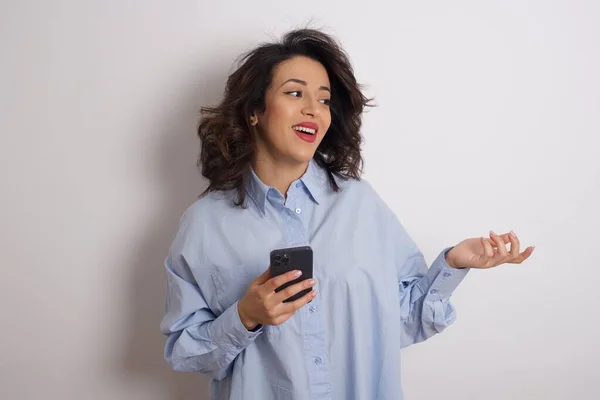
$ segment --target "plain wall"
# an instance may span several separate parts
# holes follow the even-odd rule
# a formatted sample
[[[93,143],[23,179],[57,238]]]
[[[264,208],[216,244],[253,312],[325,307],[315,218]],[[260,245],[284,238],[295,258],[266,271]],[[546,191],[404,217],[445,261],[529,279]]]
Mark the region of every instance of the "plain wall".
[[[269,1],[1,1],[0,2],[0,230],[1,262],[0,399],[206,399],[207,381],[201,374],[171,373],[163,359],[164,340],[158,329],[164,306],[164,260],[182,212],[206,186],[195,166],[199,148],[195,131],[201,105],[218,103],[226,79],[239,53],[308,22],[335,35],[350,54],[357,77],[378,105],[364,116],[365,176],[388,202],[431,262],[441,249],[464,239],[514,229],[524,244],[538,247],[527,263],[471,272],[452,297],[459,318],[445,333],[403,351],[403,382],[407,399],[600,399],[600,344],[598,239],[600,192],[600,23],[600,3],[592,1],[429,1],[425,2]]]

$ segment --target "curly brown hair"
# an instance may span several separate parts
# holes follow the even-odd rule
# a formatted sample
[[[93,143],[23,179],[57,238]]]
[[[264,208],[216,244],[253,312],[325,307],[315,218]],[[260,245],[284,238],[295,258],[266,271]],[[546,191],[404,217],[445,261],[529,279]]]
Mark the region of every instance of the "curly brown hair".
[[[263,44],[241,56],[239,68],[228,77],[222,102],[217,107],[202,107],[198,133],[201,143],[201,150],[197,165],[210,184],[200,197],[217,190],[237,190],[237,196],[235,202],[236,206],[243,206],[246,196],[246,185],[250,175],[251,162],[255,153],[256,142],[248,119],[255,111],[265,112],[265,93],[272,83],[273,71],[278,64],[296,56],[305,56],[321,63],[329,76],[333,96],[330,103],[331,123],[327,133],[318,147],[313,158],[317,164],[327,171],[331,187],[335,191],[340,190],[334,177],[359,180],[362,173],[363,161],[361,153],[362,136],[360,130],[362,123],[362,112],[372,99],[365,97],[361,91],[362,85],[357,83],[348,55],[332,37],[318,30],[305,28],[291,31],[285,34],[280,42]]]

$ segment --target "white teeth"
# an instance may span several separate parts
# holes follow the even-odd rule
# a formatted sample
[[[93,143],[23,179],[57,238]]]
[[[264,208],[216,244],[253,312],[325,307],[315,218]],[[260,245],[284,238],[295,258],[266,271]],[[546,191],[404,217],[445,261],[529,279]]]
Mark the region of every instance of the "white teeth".
[[[314,135],[316,133],[314,129],[309,128],[300,126],[295,126],[292,128],[296,130]]]

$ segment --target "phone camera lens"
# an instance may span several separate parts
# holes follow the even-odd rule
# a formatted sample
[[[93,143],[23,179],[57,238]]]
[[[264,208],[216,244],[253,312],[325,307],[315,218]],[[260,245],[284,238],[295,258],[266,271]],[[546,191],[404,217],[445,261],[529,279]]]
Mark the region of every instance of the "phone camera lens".
[[[283,260],[286,265],[289,261],[289,256],[286,254],[283,255]]]
[[[279,262],[281,257],[278,255],[277,254],[274,258],[275,261]]]

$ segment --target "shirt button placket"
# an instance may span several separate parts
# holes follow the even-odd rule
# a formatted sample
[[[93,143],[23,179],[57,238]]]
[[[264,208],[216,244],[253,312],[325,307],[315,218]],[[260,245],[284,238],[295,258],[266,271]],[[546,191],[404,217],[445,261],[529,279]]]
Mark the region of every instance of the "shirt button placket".
[[[307,308],[303,308],[299,310],[303,324],[305,351],[305,361],[307,368],[311,394],[311,398],[318,399],[331,399],[331,393],[327,355],[326,350],[324,326],[322,319],[322,315],[318,312],[318,295]],[[306,220],[306,208],[304,202],[308,201],[306,194],[303,190],[293,193],[286,204],[287,212],[285,213],[286,223],[289,227],[292,242],[289,244],[298,245],[303,245],[309,243],[308,233],[302,220]],[[296,187],[301,189],[302,184],[298,183]]]

